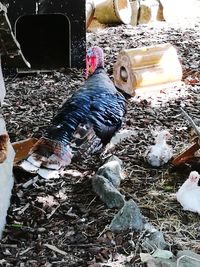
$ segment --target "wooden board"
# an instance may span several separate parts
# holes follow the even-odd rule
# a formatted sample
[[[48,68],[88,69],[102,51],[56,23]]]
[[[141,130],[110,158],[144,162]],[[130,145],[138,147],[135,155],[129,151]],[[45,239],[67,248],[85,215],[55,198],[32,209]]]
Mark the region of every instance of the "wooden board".
[[[28,156],[28,152],[29,153],[31,149],[38,140],[37,138],[29,138],[18,142],[12,143],[12,145],[14,149],[16,154],[15,155],[14,164],[22,160]]]

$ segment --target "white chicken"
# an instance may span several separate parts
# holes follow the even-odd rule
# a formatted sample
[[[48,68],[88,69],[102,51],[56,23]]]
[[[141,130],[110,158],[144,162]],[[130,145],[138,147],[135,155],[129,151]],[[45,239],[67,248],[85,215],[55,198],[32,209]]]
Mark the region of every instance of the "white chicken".
[[[166,130],[162,130],[162,131],[158,133],[157,137],[155,139],[155,144],[148,148],[145,154],[145,158],[150,165],[154,167],[159,167],[163,165],[169,161],[171,159],[172,155],[172,150],[170,146],[165,142],[171,138],[171,134]]]
[[[189,176],[188,178],[182,185],[176,194],[177,201],[181,204],[184,210],[186,210],[198,213],[200,216],[200,186],[198,186],[198,182],[200,177],[199,173],[196,171],[192,171]]]

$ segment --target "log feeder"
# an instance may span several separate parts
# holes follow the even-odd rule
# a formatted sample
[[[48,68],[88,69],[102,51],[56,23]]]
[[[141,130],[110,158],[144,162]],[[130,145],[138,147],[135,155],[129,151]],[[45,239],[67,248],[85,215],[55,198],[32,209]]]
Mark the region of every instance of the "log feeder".
[[[117,87],[128,94],[134,96],[136,89],[147,88],[154,86],[180,81],[182,77],[182,68],[178,59],[176,50],[171,44],[167,43],[153,46],[139,48],[129,49],[122,50],[118,55],[117,61],[114,65],[114,80],[116,87]]]
[[[100,23],[105,24],[111,24],[120,23],[129,24],[131,21],[132,11],[131,6],[129,0],[96,0],[95,5],[95,16]]]

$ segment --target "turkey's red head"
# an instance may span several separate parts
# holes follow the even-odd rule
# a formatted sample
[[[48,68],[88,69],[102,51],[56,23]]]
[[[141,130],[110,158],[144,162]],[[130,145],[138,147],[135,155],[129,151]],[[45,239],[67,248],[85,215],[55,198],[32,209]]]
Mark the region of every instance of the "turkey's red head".
[[[86,56],[86,79],[94,73],[96,69],[100,67],[104,67],[104,56],[103,51],[100,47],[96,46],[93,46],[88,49]]]
[[[192,171],[189,176],[190,183],[195,184],[197,184],[199,179],[199,173],[196,171]]]

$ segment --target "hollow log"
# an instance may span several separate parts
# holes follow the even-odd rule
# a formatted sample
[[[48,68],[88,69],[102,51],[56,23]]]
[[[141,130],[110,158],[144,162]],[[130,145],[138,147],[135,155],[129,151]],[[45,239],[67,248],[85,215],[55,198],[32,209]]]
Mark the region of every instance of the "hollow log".
[[[114,65],[114,80],[116,87],[117,87],[128,94],[134,96],[135,94],[135,90],[141,88],[146,88],[158,85],[180,81],[182,77],[182,68],[178,59],[176,50],[171,44],[167,43],[165,44],[160,44],[155,46],[151,46],[139,48],[123,50],[119,53],[116,63]]]
[[[154,0],[143,0],[141,1],[140,2],[140,8],[139,13],[138,24],[146,24],[151,22],[160,21],[164,20],[163,15],[163,10],[162,5],[158,2],[160,1]]]
[[[131,7],[129,0],[96,0],[95,3],[95,15],[97,19],[100,23],[107,24],[121,24],[119,23],[129,24],[131,21],[132,10]]]

